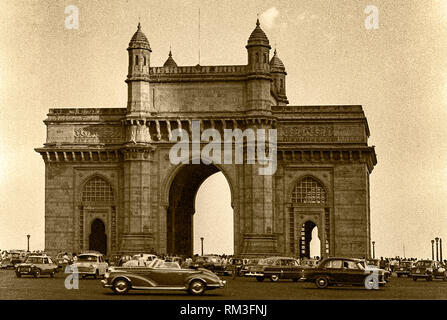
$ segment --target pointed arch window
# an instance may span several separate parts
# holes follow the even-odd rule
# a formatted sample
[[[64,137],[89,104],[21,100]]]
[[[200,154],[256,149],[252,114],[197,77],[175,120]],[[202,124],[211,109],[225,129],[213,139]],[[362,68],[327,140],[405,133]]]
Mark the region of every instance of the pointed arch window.
[[[305,177],[298,182],[295,186],[292,192],[292,197],[291,199],[293,204],[325,204],[327,200],[327,195],[325,190],[323,186],[315,179],[311,177]]]
[[[135,62],[136,65],[140,64],[139,63],[139,59],[138,55],[136,55]]]
[[[84,187],[82,194],[82,201],[91,202],[113,202],[114,198],[113,191],[111,185],[103,179],[99,177],[94,177],[87,182]]]

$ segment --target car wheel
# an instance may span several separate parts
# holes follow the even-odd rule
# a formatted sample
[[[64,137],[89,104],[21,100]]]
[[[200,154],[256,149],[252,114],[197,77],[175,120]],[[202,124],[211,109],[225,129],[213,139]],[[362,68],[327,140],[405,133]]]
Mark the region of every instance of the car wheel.
[[[190,283],[189,288],[189,293],[193,295],[202,295],[205,291],[206,288],[204,282],[200,280],[194,280]]]
[[[112,290],[117,294],[121,294],[122,295],[127,293],[130,289],[130,283],[125,279],[118,279],[113,282]]]
[[[279,276],[277,275],[272,275],[270,278],[271,281],[273,282],[277,282],[279,280]]]
[[[428,281],[432,281],[433,279],[433,277],[431,276],[429,276],[425,279]]]
[[[413,281],[417,281],[417,277],[413,277]]]
[[[99,276],[99,270],[96,270],[95,274],[94,275],[94,279],[97,279]]]
[[[329,283],[328,284],[328,279],[325,277],[318,277],[315,282],[315,283],[318,288],[322,289],[327,287]]]
[[[40,271],[38,268],[34,273],[34,277],[37,278],[40,276]]]
[[[258,282],[263,282],[264,281],[264,277],[262,276],[257,276],[256,279]]]
[[[17,278],[21,278],[21,274],[20,273],[16,273]]]
[[[296,278],[293,278],[292,281],[294,282],[296,282],[300,279]]]

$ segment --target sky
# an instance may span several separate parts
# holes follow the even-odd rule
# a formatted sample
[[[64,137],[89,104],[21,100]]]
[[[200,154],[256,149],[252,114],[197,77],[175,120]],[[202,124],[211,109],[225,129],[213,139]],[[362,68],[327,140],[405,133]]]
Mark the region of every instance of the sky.
[[[31,234],[31,250],[44,248],[44,162],[34,150],[45,142],[46,129],[43,123],[49,108],[64,107],[126,107],[127,46],[139,20],[152,48],[151,65],[160,67],[166,59],[171,46],[177,65],[197,65],[199,57],[202,65],[247,64],[245,45],[259,14],[262,27],[284,63],[287,71],[286,90],[291,105],[361,104],[368,119],[371,135],[368,144],[376,146],[378,163],[371,175],[371,235],[376,244],[376,256],[404,256],[410,256],[426,258],[431,256],[430,240],[437,236],[447,240],[447,125],[447,1],[425,0],[379,0],[223,1],[116,0],[110,1],[0,0],[1,23],[0,30],[0,248],[26,248],[26,234]],[[222,174],[208,178],[199,191],[195,218],[195,251],[198,252],[201,236],[205,237],[205,252],[232,252],[232,213],[229,204],[229,189]],[[64,23],[67,15],[64,11],[69,4],[79,8],[79,30],[66,30]],[[377,6],[379,15],[379,29],[365,29],[365,8],[369,5]],[[218,225],[220,238],[216,238],[215,219],[223,222]],[[198,12],[200,8],[200,47],[198,32]]]

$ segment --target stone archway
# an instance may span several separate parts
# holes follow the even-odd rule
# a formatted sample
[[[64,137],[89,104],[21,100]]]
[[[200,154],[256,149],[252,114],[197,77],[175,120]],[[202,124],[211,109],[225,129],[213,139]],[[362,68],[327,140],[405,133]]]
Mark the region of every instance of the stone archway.
[[[104,254],[105,256],[107,253],[107,237],[106,232],[105,225],[101,219],[95,219],[91,224],[91,231],[89,237],[89,250],[93,250],[98,251]]]
[[[169,203],[167,211],[166,227],[167,227],[167,254],[193,256],[193,216],[195,212],[195,201],[198,190],[202,183],[209,177],[214,174],[222,171],[217,167],[213,165],[197,164],[189,164],[181,167],[176,173],[174,178],[171,183],[169,190]],[[228,178],[226,178],[229,185]]]

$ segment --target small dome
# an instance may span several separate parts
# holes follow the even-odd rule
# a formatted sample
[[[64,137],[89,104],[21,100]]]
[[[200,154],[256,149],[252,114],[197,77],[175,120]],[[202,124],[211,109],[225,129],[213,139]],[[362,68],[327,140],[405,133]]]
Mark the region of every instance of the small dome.
[[[247,47],[255,45],[259,45],[268,46],[270,49],[269,40],[263,30],[261,29],[259,19],[257,19],[256,26],[249,37]]]
[[[129,48],[135,49],[137,48],[146,49],[150,51],[152,51],[148,40],[144,33],[141,30],[141,25],[142,24],[138,23],[138,28],[134,35],[133,35],[129,44]]]
[[[277,56],[277,52],[275,48],[274,54],[270,61],[270,71],[273,72],[283,72],[285,71],[285,67],[283,63],[279,57]]]
[[[163,66],[166,67],[177,67],[177,65],[173,58],[172,59],[172,54],[170,49],[169,54],[169,56],[167,60],[165,62]]]

